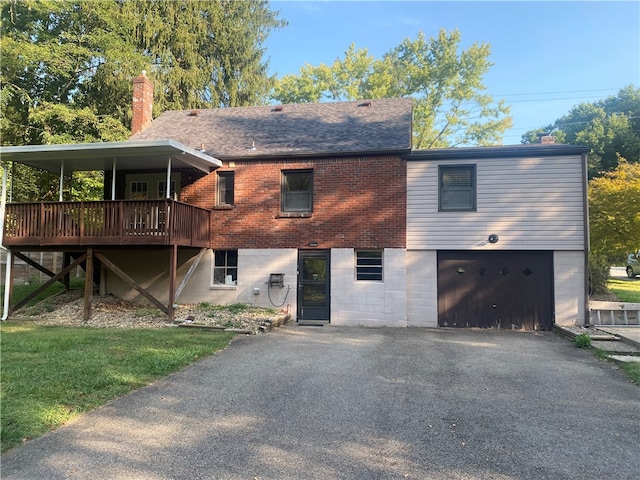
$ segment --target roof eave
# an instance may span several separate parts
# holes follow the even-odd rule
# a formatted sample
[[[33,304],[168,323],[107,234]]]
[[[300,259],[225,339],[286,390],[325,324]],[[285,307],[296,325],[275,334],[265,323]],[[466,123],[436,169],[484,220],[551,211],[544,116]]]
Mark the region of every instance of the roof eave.
[[[385,155],[404,156],[410,153],[411,148],[395,148],[393,149],[359,150],[331,151],[315,152],[279,152],[260,154],[236,155],[217,155],[216,158],[225,161],[245,161],[271,159],[294,158],[308,159],[315,158],[331,158],[342,157],[365,156],[381,156]]]
[[[563,144],[518,144],[520,145],[497,146],[469,147],[444,148],[438,149],[416,150],[411,151],[405,158],[409,161],[432,160],[445,160],[495,158],[501,158],[535,156],[581,155],[590,152],[590,147]]]

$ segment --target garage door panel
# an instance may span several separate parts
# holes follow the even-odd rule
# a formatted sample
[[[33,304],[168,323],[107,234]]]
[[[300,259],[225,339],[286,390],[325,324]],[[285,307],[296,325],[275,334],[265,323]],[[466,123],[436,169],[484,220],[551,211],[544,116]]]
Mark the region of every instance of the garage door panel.
[[[527,330],[549,330],[553,324],[552,279],[552,252],[486,252],[452,251],[438,253],[438,321],[440,326],[493,328]]]

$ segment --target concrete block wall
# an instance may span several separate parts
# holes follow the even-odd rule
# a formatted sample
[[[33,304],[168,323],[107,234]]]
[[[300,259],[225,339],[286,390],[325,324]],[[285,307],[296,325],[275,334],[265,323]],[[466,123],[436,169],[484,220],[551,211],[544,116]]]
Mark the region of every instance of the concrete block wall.
[[[419,327],[438,327],[437,288],[437,252],[433,250],[429,251],[407,251],[407,275],[408,279],[407,290],[407,304],[408,326]]]
[[[255,306],[280,309],[288,309],[294,316],[296,309],[297,261],[297,249],[239,249],[238,254],[238,284],[229,286],[213,284],[214,255],[212,250],[207,250],[177,300],[178,304],[196,304],[202,302],[217,304],[243,303]],[[112,252],[107,256],[130,276],[162,301],[168,300],[168,253],[159,250],[146,252],[144,258],[131,252]],[[105,271],[106,276],[102,293],[110,293],[128,300],[145,303],[145,299],[136,291],[110,271]],[[180,251],[176,279],[179,286],[196,259],[198,250]],[[284,288],[272,287],[269,291],[267,283],[270,273],[284,273]],[[259,294],[254,293],[255,288],[259,288]]]
[[[355,277],[355,250],[351,248],[331,249],[331,325],[355,325],[375,327],[383,326],[398,327],[403,327],[407,326],[406,307],[407,303],[406,292],[406,286],[407,280],[405,262],[406,253],[404,249],[383,249],[383,281],[357,281]]]
[[[585,318],[585,301],[584,280],[585,276],[584,253],[579,251],[555,251],[553,255],[554,273],[555,324],[563,326],[568,326],[583,325]]]

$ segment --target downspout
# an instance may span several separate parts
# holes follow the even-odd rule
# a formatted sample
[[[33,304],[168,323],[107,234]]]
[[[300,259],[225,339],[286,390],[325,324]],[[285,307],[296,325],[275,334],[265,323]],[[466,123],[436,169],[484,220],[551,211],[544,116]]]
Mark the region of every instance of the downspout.
[[[11,251],[4,248],[3,241],[4,227],[6,207],[6,196],[8,169],[6,164],[2,164],[3,170],[2,188],[0,204],[0,247],[6,252],[5,275],[5,286],[3,300],[3,312],[0,321],[6,321],[9,315],[9,298],[10,288],[8,288],[11,277],[10,267],[11,261]]]
[[[584,234],[584,293],[585,297],[584,306],[584,326],[590,326],[589,297],[589,256],[590,246],[589,223],[588,194],[588,188],[587,153],[582,153],[582,160],[583,186],[583,203],[584,207],[583,212]]]

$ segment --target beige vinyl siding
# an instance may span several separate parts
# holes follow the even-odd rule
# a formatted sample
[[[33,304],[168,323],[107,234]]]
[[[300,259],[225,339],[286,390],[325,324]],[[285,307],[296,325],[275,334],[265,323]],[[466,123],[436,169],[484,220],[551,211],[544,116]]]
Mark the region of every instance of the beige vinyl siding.
[[[509,158],[468,160],[408,161],[407,249],[475,249],[584,250],[584,233],[582,157],[572,156],[529,158]],[[475,164],[477,173],[477,212],[438,212],[438,165],[459,165]],[[486,237],[494,233],[499,236],[498,244],[489,244]]]

